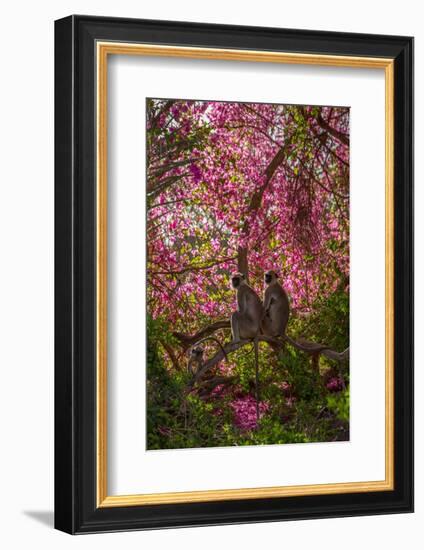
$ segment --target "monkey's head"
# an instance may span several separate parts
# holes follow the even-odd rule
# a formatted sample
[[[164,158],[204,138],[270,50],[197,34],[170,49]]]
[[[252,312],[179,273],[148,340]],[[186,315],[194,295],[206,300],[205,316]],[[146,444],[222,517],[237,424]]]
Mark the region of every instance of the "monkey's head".
[[[190,351],[190,359],[192,360],[199,361],[202,359],[203,353],[203,349],[200,347],[192,347]]]
[[[190,348],[188,363],[187,368],[190,375],[194,376],[201,366],[203,357],[203,349],[198,346]]]
[[[242,273],[238,272],[236,273],[234,273],[231,277],[231,283],[233,288],[236,289],[242,284],[245,282],[245,277]]]
[[[277,281],[278,277],[278,275],[275,271],[271,270],[268,271],[264,273],[264,280],[267,285],[272,284],[272,283]]]

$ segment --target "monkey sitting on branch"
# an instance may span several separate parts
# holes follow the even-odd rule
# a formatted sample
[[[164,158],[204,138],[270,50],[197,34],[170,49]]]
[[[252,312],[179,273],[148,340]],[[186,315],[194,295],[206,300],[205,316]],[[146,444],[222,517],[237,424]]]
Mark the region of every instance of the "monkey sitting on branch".
[[[264,278],[266,286],[264,294],[264,315],[261,324],[262,333],[271,337],[280,337],[285,336],[290,310],[288,296],[278,280],[278,276],[275,271],[271,270],[265,273]]]
[[[199,346],[195,346],[190,349],[188,362],[187,367],[188,373],[193,377],[198,371],[200,369],[203,362],[203,357],[204,349]]]
[[[225,360],[227,360],[227,354],[224,348],[221,343],[216,337],[208,336],[198,341],[195,346],[192,347],[189,352],[189,356],[187,368],[190,375],[194,376],[198,374],[203,364],[203,359],[204,349],[199,345],[204,342],[210,340],[216,342],[219,346],[224,356]]]
[[[257,294],[246,282],[245,277],[242,273],[236,273],[232,275],[231,282],[233,287],[236,291],[237,299],[237,311],[232,314],[231,319],[231,324],[232,338],[233,342],[238,342],[245,339],[252,339],[254,344],[256,383],[256,415],[259,420],[259,375],[258,352],[258,338],[261,327],[261,323],[264,313],[262,302]]]
[[[234,273],[231,278],[232,287],[236,290],[237,304],[237,311],[232,314],[231,319],[231,324],[232,338],[233,342],[239,342],[240,340],[256,338],[259,334],[260,330],[261,320],[263,316],[263,308],[261,300],[254,290],[246,283],[245,276],[241,273]]]

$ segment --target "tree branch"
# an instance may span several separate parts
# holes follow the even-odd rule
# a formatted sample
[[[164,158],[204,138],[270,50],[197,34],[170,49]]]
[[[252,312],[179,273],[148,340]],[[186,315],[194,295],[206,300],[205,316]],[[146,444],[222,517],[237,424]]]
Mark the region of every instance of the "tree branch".
[[[178,270],[156,271],[150,271],[151,274],[156,275],[176,275],[183,274],[187,272],[197,271],[208,270],[218,265],[234,260],[235,258],[234,256],[225,258],[219,259],[209,264],[203,265],[192,265],[186,266]]]
[[[166,164],[158,165],[149,167],[148,176],[151,177],[156,177],[161,176],[168,171],[177,167],[178,167],[193,163],[194,161],[199,160],[196,158],[190,158],[179,161],[171,162]]]
[[[343,144],[347,146],[349,146],[349,139],[348,135],[344,134],[336,129],[334,128],[322,118],[321,113],[316,120],[320,127]]]
[[[226,329],[230,328],[230,320],[224,320],[215,322],[205,327],[193,335],[189,335],[178,332],[173,332],[173,336],[179,340],[184,350],[187,350],[191,346],[203,338],[212,334],[217,331],[221,329]]]
[[[279,149],[270,162],[265,170],[266,179],[259,189],[252,195],[251,199],[243,226],[242,233],[243,237],[249,236],[250,226],[249,218],[250,214],[255,213],[260,209],[262,203],[262,199],[268,185],[277,169],[282,163],[286,154],[286,147],[285,145],[279,148]],[[246,246],[239,246],[237,256],[238,270],[245,275],[248,281],[249,270],[248,267],[248,250]]]
[[[179,362],[175,353],[171,346],[163,340],[159,340],[162,346],[168,355],[172,363],[174,368],[177,370],[181,370],[181,368]]]
[[[236,376],[228,376],[230,377],[222,376],[216,376],[214,377],[200,382],[197,386],[198,389],[204,390],[210,393],[212,391],[219,385],[228,385],[233,383],[239,378]]]
[[[333,350],[322,344],[312,342],[304,341],[305,340],[296,341],[291,338],[287,335],[284,336],[285,340],[291,345],[297,349],[304,352],[312,355],[317,354],[321,354],[334,361],[343,362],[349,360],[349,348],[347,348],[342,352],[337,352]]]
[[[282,348],[285,342],[302,351],[317,358],[321,354],[328,358],[337,362],[346,362],[349,358],[349,348],[341,352],[333,351],[325,345],[301,340],[298,343],[287,335],[281,338],[274,338],[264,335],[259,335],[258,340],[268,343],[273,349],[277,351]],[[191,381],[189,385],[192,387],[202,378],[204,374],[217,364],[224,359],[224,354],[229,355],[244,346],[253,343],[251,339],[247,340],[242,340],[238,342],[231,342],[223,346],[223,350],[219,350],[200,367]],[[196,341],[195,337],[190,337],[177,333],[173,334],[181,340],[182,335],[186,340],[189,339],[193,345]],[[217,330],[214,326],[217,322],[199,332],[201,333],[210,330]]]

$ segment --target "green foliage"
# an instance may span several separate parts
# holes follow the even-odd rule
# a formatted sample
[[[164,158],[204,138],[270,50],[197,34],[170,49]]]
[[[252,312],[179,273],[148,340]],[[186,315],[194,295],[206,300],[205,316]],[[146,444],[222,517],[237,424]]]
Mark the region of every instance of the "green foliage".
[[[346,349],[349,345],[349,294],[344,290],[338,290],[325,299],[319,298],[313,305],[312,312],[308,317],[295,319],[292,326],[293,332],[297,335],[302,336],[310,340],[326,344],[333,349],[342,350]]]
[[[349,419],[349,405],[350,401],[349,390],[345,390],[339,395],[332,395],[327,397],[327,402],[328,408],[335,412],[335,413],[339,419],[347,423]]]
[[[185,448],[213,446],[219,445],[219,441],[215,435],[220,432],[219,426],[223,424],[223,419],[213,414],[213,406],[203,401],[195,395],[184,396],[189,378],[187,373],[182,371],[175,372],[167,368],[166,364],[160,352],[160,343],[166,335],[170,334],[169,328],[165,331],[163,322],[149,318],[148,322],[147,409],[147,449]],[[231,420],[228,416],[227,423]]]

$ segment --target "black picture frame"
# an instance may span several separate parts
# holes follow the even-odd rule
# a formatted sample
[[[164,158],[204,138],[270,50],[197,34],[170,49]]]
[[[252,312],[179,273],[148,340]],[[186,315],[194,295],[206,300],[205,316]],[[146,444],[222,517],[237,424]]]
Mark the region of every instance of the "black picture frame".
[[[409,37],[234,26],[82,16],[74,15],[55,22],[55,528],[72,534],[110,531],[271,521],[413,512],[413,39]],[[395,318],[394,351],[394,490],[388,491],[190,503],[98,508],[96,502],[96,171],[95,45],[98,40],[241,49],[348,56],[392,58],[395,64],[394,97],[394,275],[395,284],[394,307]]]

